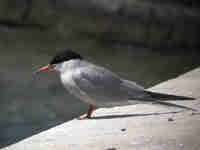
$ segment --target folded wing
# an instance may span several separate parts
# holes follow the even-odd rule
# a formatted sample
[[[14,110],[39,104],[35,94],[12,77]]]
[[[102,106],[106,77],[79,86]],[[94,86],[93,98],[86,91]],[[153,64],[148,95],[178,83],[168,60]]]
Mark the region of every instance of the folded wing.
[[[125,80],[122,79],[112,72],[104,68],[95,66],[93,65],[88,65],[85,67],[81,68],[78,70],[76,72],[73,76],[73,78],[77,86],[83,91],[90,97],[98,102],[103,103],[116,103],[120,104],[127,103],[127,101],[131,98],[137,99],[137,97],[142,97],[147,96],[147,95],[142,87],[138,85],[131,81]]]

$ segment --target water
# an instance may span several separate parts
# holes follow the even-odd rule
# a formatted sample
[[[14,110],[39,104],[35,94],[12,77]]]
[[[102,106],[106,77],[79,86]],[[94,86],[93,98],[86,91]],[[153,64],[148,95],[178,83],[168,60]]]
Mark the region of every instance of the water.
[[[0,87],[1,91],[0,98],[0,147],[4,147],[59,124],[65,122],[86,112],[89,107],[85,104],[81,103],[80,101],[69,95],[67,91],[63,88],[60,82],[59,77],[55,72],[43,73],[37,76],[32,75],[34,71],[43,65],[47,64],[55,53],[65,47],[72,47],[76,48],[76,51],[82,54],[85,59],[94,63],[108,68],[124,78],[135,81],[139,84],[147,88],[161,82],[177,76],[182,73],[186,72],[200,65],[199,55],[198,51],[188,50],[153,50],[146,48],[136,48],[129,46],[124,46],[116,45],[102,48],[101,46],[97,47],[93,46],[80,48],[84,45],[75,45],[68,43],[47,42],[45,43],[29,43],[25,42],[17,43],[11,40],[0,44],[1,53],[0,58],[1,61],[0,66],[1,67],[0,74]]]

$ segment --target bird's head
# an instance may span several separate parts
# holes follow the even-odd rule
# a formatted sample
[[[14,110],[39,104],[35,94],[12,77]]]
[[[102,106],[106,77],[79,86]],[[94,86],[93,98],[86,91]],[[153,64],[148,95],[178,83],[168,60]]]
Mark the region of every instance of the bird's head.
[[[55,70],[58,65],[63,63],[67,61],[69,61],[75,59],[82,59],[82,58],[78,53],[71,51],[73,50],[68,49],[67,50],[60,52],[55,56],[53,58],[48,65],[42,67],[35,72],[36,73],[50,71]]]

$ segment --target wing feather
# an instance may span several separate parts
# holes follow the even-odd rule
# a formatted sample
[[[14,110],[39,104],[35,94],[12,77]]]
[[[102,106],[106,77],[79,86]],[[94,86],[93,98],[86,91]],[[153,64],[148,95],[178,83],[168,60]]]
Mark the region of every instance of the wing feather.
[[[127,100],[131,98],[135,98],[140,97],[145,94],[144,89],[140,86],[131,81],[125,80],[122,79],[112,72],[104,68],[92,65],[88,65],[85,67],[81,68],[73,75],[73,79],[78,87],[83,91],[90,97],[95,100],[102,103],[107,103],[111,102],[118,103],[127,103],[126,99]]]

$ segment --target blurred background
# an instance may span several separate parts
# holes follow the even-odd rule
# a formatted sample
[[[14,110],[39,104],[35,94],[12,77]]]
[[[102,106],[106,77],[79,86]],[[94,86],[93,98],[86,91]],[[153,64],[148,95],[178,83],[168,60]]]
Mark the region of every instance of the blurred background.
[[[166,0],[161,2],[157,0],[33,0],[0,0],[0,92],[0,148],[7,146],[16,142],[74,118],[86,112],[89,107],[68,94],[68,92],[61,85],[58,74],[51,72],[34,76],[33,72],[40,67],[49,63],[50,59],[58,52],[66,48],[71,48],[78,52],[86,59],[94,63],[108,68],[119,75],[127,79],[135,81],[139,84],[147,88],[166,80],[170,79],[195,68],[200,65],[199,38],[200,28],[200,2],[193,0]]]

